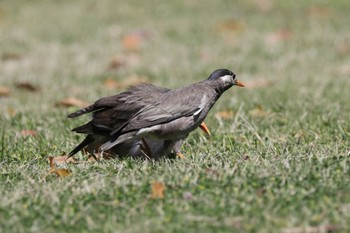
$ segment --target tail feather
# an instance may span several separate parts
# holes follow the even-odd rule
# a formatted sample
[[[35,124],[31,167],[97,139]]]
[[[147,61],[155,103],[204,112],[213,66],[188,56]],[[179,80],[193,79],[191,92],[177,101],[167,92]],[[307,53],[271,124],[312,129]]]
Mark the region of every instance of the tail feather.
[[[95,137],[94,139],[93,135],[90,134],[77,146],[68,154],[68,158],[74,155],[84,148],[95,140]]]
[[[89,113],[95,110],[96,110],[94,105],[90,105],[90,106],[84,108],[72,113],[67,116],[70,118],[74,118],[84,114]]]

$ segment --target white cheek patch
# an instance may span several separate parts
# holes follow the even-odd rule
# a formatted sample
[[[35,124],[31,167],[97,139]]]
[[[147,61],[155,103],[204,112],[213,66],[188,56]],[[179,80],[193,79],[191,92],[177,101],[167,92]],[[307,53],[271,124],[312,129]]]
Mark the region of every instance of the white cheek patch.
[[[229,83],[233,82],[233,79],[231,75],[226,75],[221,77],[220,76],[220,80],[221,80],[225,83],[231,82]]]

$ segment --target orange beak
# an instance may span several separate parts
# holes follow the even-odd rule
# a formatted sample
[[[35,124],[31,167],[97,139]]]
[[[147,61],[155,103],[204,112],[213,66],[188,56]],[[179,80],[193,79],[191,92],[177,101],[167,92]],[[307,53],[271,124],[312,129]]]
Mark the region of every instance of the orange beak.
[[[245,85],[241,82],[237,80],[235,81],[235,85],[242,87],[245,87]]]
[[[201,126],[199,126],[201,130],[203,130],[206,134],[210,136],[211,134],[208,128],[204,122],[204,121],[199,125]]]

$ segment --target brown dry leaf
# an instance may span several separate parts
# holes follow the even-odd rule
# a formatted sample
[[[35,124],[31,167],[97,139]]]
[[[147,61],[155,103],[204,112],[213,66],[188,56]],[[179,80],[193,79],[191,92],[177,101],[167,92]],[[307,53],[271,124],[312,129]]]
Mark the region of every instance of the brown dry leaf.
[[[231,33],[235,34],[240,33],[244,31],[244,27],[242,23],[236,20],[232,19],[221,22],[221,23],[218,24],[218,29],[223,32]]]
[[[216,118],[224,120],[229,120],[233,119],[235,115],[235,111],[231,110],[226,110],[218,112],[215,115]]]
[[[56,105],[56,106],[69,107],[73,106],[82,108],[87,106],[88,104],[85,102],[74,97],[70,97],[63,99],[57,102]]]
[[[346,55],[350,53],[350,43],[348,41],[344,41],[340,43],[337,46],[337,50],[339,54]]]
[[[332,9],[328,7],[322,6],[314,6],[310,7],[307,11],[307,12],[309,16],[323,17],[327,16],[326,17],[331,15],[332,13]]]
[[[131,34],[123,37],[122,42],[123,48],[127,50],[131,50],[134,51],[139,49],[141,44],[141,37],[140,37],[136,34]]]
[[[25,137],[32,136],[36,136],[38,135],[38,131],[36,130],[22,130],[20,134],[21,136]]]
[[[164,198],[165,185],[161,182],[156,181],[151,184],[152,188],[152,194],[151,198],[156,199],[160,198]]]
[[[122,45],[124,49],[131,51],[135,51],[139,49],[144,41],[150,37],[150,33],[148,31],[144,30],[137,30],[125,35],[122,39]]]
[[[270,113],[266,111],[261,107],[263,106],[257,106],[256,108],[250,111],[249,110],[249,114],[253,117],[261,118],[266,117],[270,115]]]
[[[19,89],[25,90],[33,92],[37,92],[40,91],[40,88],[28,82],[18,82],[17,84],[16,82],[16,87]]]
[[[274,46],[279,44],[279,43],[291,38],[291,37],[293,34],[291,30],[287,29],[281,29],[275,32],[270,33],[266,35],[265,40],[266,44],[271,45],[269,46]]]
[[[137,75],[133,74],[135,75],[131,75],[125,78],[122,83],[123,85],[123,87],[127,87],[135,85],[142,83],[147,82],[149,81],[147,76],[141,75]]]
[[[8,107],[7,110],[8,115],[12,117],[14,117],[16,114],[16,110],[14,108],[10,107]]]
[[[259,88],[263,88],[272,86],[274,84],[271,80],[265,79],[254,79],[256,80],[245,81],[244,84],[246,88],[250,88],[252,89]]]
[[[273,7],[273,2],[270,0],[254,0],[254,3],[259,10],[263,12],[269,12]]]
[[[72,157],[68,158],[68,155],[64,155],[60,156],[51,157],[48,159],[52,158],[52,162],[57,165],[60,165],[70,163],[75,163],[76,161],[77,160]]]
[[[49,158],[50,168],[49,174],[52,174],[53,173],[57,175],[57,177],[65,177],[71,174],[71,172],[69,170],[65,169],[61,169],[55,168],[54,163],[54,158],[50,156]]]
[[[116,57],[112,58],[108,67],[109,70],[117,69],[122,67],[125,66],[125,60],[120,58],[121,57]]]
[[[9,96],[11,92],[9,88],[2,86],[0,86],[0,97],[5,97]]]
[[[12,60],[18,60],[22,58],[22,56],[20,54],[16,53],[5,53],[1,55],[1,60],[5,61]]]
[[[113,79],[109,78],[105,80],[103,84],[106,88],[111,89],[116,89],[121,88],[121,83],[120,83],[117,81]]]
[[[147,76],[137,75],[132,75],[125,78],[125,79],[119,82],[113,79],[109,78],[104,82],[104,86],[108,88],[109,89],[122,89],[131,86],[146,82],[148,82],[148,78]]]

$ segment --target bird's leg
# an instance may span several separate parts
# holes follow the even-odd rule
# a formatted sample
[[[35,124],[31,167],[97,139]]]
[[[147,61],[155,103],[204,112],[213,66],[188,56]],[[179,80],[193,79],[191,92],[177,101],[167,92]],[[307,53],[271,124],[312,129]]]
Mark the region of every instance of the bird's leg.
[[[177,156],[181,159],[186,159],[186,158],[180,151],[180,149],[183,143],[183,139],[181,139],[177,141],[173,147],[173,151],[176,155]]]
[[[201,128],[206,134],[210,136],[211,134],[207,126],[204,121],[200,124],[199,128],[200,126],[200,130]]]
[[[97,162],[98,160],[98,159],[93,151],[92,153],[89,154],[92,156]],[[102,153],[103,153],[103,152],[102,151]]]
[[[141,146],[141,150],[145,153],[147,157],[151,158],[153,157],[152,152],[148,144],[144,138],[141,139],[142,143],[140,146]]]

